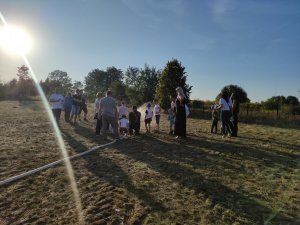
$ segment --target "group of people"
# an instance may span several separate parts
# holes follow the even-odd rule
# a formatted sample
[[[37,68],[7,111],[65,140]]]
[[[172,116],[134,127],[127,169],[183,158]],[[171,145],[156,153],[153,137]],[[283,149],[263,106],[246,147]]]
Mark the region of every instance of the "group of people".
[[[238,116],[240,107],[239,102],[237,95],[233,93],[229,98],[229,92],[226,91],[222,92],[221,97],[219,101],[219,104],[217,105],[212,106],[212,116],[211,133],[217,133],[217,131],[218,121],[221,120],[221,131],[222,137],[226,137],[226,135],[229,137],[237,137],[238,133]],[[219,114],[220,111],[220,116]]]
[[[58,125],[60,119],[62,108],[64,111],[65,121],[68,122],[75,124],[77,123],[77,117],[79,121],[81,121],[81,117],[80,116],[83,110],[84,114],[84,120],[87,121],[87,113],[88,113],[86,101],[87,101],[87,97],[85,93],[81,90],[77,89],[74,94],[68,93],[65,98],[61,95],[57,89],[55,89],[53,94],[50,96],[49,101],[52,105],[52,109],[54,117]]]
[[[96,120],[95,134],[99,136],[101,131],[104,139],[108,138],[107,137],[107,132],[110,130],[118,141],[120,138],[120,134],[126,136],[127,134],[132,135],[140,135],[141,119],[141,113],[138,111],[137,106],[133,106],[131,111],[129,112],[123,101],[118,108],[115,100],[112,96],[112,92],[110,90],[106,92],[106,96],[101,98],[101,93],[97,93],[95,103],[94,119]],[[186,97],[181,87],[176,88],[177,96],[171,96],[170,98],[171,102],[168,117],[170,128],[169,134],[174,135],[178,138],[186,138]],[[145,125],[146,133],[151,133],[151,125],[153,117],[155,118],[155,124],[153,132],[159,133],[159,130],[161,109],[158,103],[155,104],[152,111],[151,104],[152,103],[148,103],[146,107],[144,121]]]
[[[112,92],[108,90],[105,97],[101,97],[101,93],[97,93],[95,103],[94,119],[96,120],[95,134],[100,135],[101,130],[105,140],[107,137],[107,132],[110,130],[114,135],[116,139],[120,139],[120,134],[125,135],[139,135],[141,126],[141,113],[138,111],[137,106],[133,106],[131,111],[129,112],[123,101],[118,108],[116,101],[112,96]],[[238,124],[239,102],[237,96],[233,93],[229,98],[229,93],[224,91],[220,97],[219,104],[212,106],[212,116],[211,133],[217,133],[218,120],[221,120],[221,132],[222,136],[234,137],[237,136],[238,128]],[[59,123],[62,107],[65,112],[65,121],[76,124],[77,119],[81,120],[80,115],[83,110],[84,114],[84,118],[83,119],[87,121],[87,114],[88,112],[86,103],[87,99],[85,93],[80,90],[76,90],[75,94],[68,93],[65,98],[55,90],[55,92],[50,96],[49,100],[52,105],[52,110],[57,123]],[[187,99],[182,87],[177,87],[176,90],[177,95],[170,96],[170,107],[168,110],[169,134],[173,135],[177,138],[186,138],[186,118],[188,114],[187,107]],[[151,128],[152,118],[155,117],[155,124],[153,132],[159,133],[159,130],[161,109],[158,103],[155,103],[152,111],[151,103],[147,103],[144,120],[146,133],[151,133]]]
[[[104,138],[107,139],[107,131],[110,130],[112,131],[116,139],[119,140],[121,134],[127,135],[128,132],[131,135],[136,134],[134,135],[139,135],[140,131],[140,125],[141,113],[138,111],[136,106],[133,106],[131,112],[129,112],[129,121],[127,118],[128,110],[123,101],[121,105],[118,110],[115,99],[112,97],[112,93],[110,90],[106,92],[106,97],[101,98],[101,93],[97,93],[95,102],[95,106],[94,119],[96,119],[96,127],[95,134],[100,135],[101,130]],[[118,129],[119,126],[119,131]]]

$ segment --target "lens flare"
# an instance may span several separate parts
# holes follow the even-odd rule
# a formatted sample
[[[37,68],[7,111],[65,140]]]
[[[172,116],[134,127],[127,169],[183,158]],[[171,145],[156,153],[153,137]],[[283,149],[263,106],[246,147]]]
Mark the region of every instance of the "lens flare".
[[[48,115],[53,127],[58,144],[61,151],[62,156],[65,160],[65,163],[68,176],[70,180],[71,185],[78,214],[78,219],[80,224],[84,224],[84,218],[83,214],[81,201],[80,196],[75,179],[74,172],[67,152],[62,136],[55,119],[49,105],[46,97],[44,93],[30,64],[24,53],[20,52],[18,53],[21,53],[22,58],[29,69],[30,75],[34,82]],[[9,27],[1,12],[0,13],[0,18],[5,27]]]

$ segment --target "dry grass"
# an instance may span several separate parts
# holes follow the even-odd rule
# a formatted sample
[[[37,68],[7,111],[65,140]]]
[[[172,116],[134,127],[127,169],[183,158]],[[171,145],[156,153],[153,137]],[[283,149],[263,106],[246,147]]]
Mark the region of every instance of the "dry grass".
[[[188,140],[177,141],[168,135],[166,116],[162,116],[161,133],[132,137],[76,159],[72,163],[82,203],[83,214],[86,224],[245,224],[299,224],[300,186],[299,188],[300,133],[299,129],[290,129],[265,126],[240,124],[240,138],[222,139],[220,135],[209,134],[210,122],[205,120],[188,119]],[[0,114],[1,118],[0,131],[0,181],[59,159],[60,155],[52,129],[44,110],[39,102],[15,102],[0,102]],[[0,224],[78,224],[77,213],[69,181],[63,164],[62,164],[0,188]],[[101,138],[95,136],[90,122],[72,126],[61,119],[61,128],[68,151],[70,155],[82,152],[94,146],[104,143]]]

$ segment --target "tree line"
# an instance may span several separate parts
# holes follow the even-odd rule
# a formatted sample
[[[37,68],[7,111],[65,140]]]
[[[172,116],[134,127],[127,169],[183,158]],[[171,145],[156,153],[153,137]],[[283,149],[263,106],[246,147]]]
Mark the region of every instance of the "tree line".
[[[180,85],[184,90],[189,98],[192,87],[187,84],[187,76],[184,68],[179,60],[173,59],[168,62],[163,70],[157,69],[146,64],[141,68],[129,66],[125,72],[113,66],[109,67],[104,70],[96,68],[90,71],[84,78],[84,82],[76,81],[72,81],[67,72],[61,70],[57,70],[50,72],[45,80],[40,80],[40,84],[46,96],[51,95],[56,88],[61,93],[65,95],[69,92],[73,93],[77,89],[84,90],[90,100],[94,100],[97,93],[99,92],[104,96],[106,91],[109,89],[113,92],[116,99],[126,101],[133,105],[139,105],[146,102],[158,101],[166,110],[169,105],[169,96],[175,94],[175,88]],[[38,95],[33,79],[30,77],[29,70],[24,64],[17,68],[17,75],[18,79],[13,79],[5,84],[0,82],[0,99],[25,99],[29,97]]]
[[[163,109],[167,109],[170,103],[169,96],[175,94],[175,88],[178,86],[182,87],[186,94],[189,104],[193,108],[203,108],[204,105],[215,104],[224,90],[230,93],[236,93],[239,98],[240,103],[247,103],[252,108],[256,108],[270,110],[277,110],[281,107],[286,106],[297,109],[299,106],[299,101],[297,97],[293,96],[274,96],[260,103],[251,103],[246,91],[240,86],[231,84],[224,86],[216,96],[215,101],[209,101],[193,100],[189,101],[192,88],[187,82],[187,75],[185,71],[185,67],[176,59],[172,59],[166,63],[164,69],[157,69],[146,64],[141,68],[130,66],[124,71],[113,66],[105,68],[106,70],[96,68],[90,71],[84,78],[84,82],[78,81],[72,81],[67,72],[60,70],[55,70],[49,73],[46,79],[39,82],[46,96],[52,95],[54,89],[58,89],[60,93],[65,95],[69,92],[74,93],[76,89],[84,90],[91,101],[94,101],[96,95],[99,91],[104,97],[106,91],[109,89],[114,93],[114,97],[119,100],[123,100],[133,105],[139,105],[146,102],[155,101],[159,103]],[[38,95],[34,82],[30,76],[28,68],[24,65],[17,68],[17,77],[6,83],[0,83],[0,99],[25,99],[29,97]]]

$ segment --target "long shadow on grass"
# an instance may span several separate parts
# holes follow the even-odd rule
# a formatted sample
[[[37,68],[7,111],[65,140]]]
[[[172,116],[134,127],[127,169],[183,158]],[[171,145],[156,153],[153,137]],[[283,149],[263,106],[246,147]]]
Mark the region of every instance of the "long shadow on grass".
[[[299,145],[295,145],[287,143],[281,142],[274,140],[269,140],[261,139],[256,137],[254,138],[244,136],[240,136],[238,137],[244,139],[248,140],[257,141],[265,143],[270,143],[275,144],[281,146],[285,146],[283,147],[287,148],[300,152],[300,147]]]
[[[197,139],[193,139],[193,145],[197,146],[206,147],[223,153],[229,155],[253,161],[259,162],[263,165],[270,167],[277,167],[279,166],[284,169],[295,168],[300,158],[300,155],[295,154],[281,151],[282,150],[272,146],[272,149],[261,146],[257,149],[257,145],[247,145],[232,141],[233,142],[222,139],[218,140],[208,141],[204,139],[201,139],[201,137],[197,137]],[[190,142],[185,142],[188,143]]]
[[[146,135],[144,138],[129,140],[118,148],[122,153],[127,155],[134,160],[140,161],[146,164],[151,168],[168,178],[184,186],[194,190],[197,193],[201,193],[212,201],[214,205],[219,204],[223,205],[223,207],[231,210],[240,216],[246,218],[256,224],[262,224],[267,217],[272,213],[272,210],[245,195],[234,190],[222,184],[218,181],[204,176],[187,165],[189,162],[200,168],[212,163],[213,158],[209,155],[207,153],[196,150],[199,145],[209,145],[214,149],[220,150],[220,145],[202,140],[191,144],[189,140],[186,144],[170,143]],[[277,215],[276,220],[288,222],[295,222],[281,215]],[[220,160],[215,159],[215,163],[219,163]],[[181,163],[183,160],[186,164],[184,165]],[[226,167],[225,162],[223,161],[225,170]],[[203,161],[207,163],[202,164]],[[199,165],[196,165],[198,161]]]
[[[92,153],[82,156],[87,162],[87,167],[91,172],[97,176],[102,180],[109,182],[112,186],[116,186],[121,188],[125,188],[129,192],[131,193],[151,207],[153,210],[162,211],[167,211],[164,205],[157,201],[150,195],[144,190],[136,187],[132,182],[129,176],[124,172],[122,168],[121,168],[109,158],[105,157],[98,153],[92,151]],[[65,137],[65,139],[70,145],[77,146],[73,150],[81,152],[89,149],[86,146],[79,142],[66,132],[62,131]],[[122,144],[116,143],[115,146],[118,147]]]

